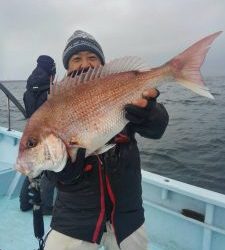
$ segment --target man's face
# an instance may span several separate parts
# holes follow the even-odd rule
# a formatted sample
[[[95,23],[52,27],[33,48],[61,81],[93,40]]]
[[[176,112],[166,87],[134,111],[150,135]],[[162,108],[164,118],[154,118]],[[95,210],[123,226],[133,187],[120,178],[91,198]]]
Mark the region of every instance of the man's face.
[[[89,68],[89,67],[94,68],[101,65],[101,61],[100,60],[94,53],[87,51],[83,51],[76,54],[74,54],[70,59],[68,63],[68,68],[67,72],[70,73],[70,72]]]

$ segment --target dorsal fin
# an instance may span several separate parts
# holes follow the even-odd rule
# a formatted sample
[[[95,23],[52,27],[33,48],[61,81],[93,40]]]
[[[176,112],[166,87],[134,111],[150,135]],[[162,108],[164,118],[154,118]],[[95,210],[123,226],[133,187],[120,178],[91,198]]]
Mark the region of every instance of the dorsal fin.
[[[132,71],[144,71],[149,70],[149,68],[144,62],[141,58],[132,56],[126,56],[126,57],[115,59],[106,64],[103,68],[102,72],[101,77],[104,77],[108,75],[118,73]]]
[[[76,85],[83,84],[92,80],[99,78],[103,78],[109,75],[115,74],[123,72],[136,71],[142,72],[143,71],[150,70],[150,68],[144,63],[142,59],[138,57],[129,56],[113,60],[103,66],[101,65],[97,67],[93,68],[89,68],[87,72],[81,72],[78,76],[76,73],[76,75],[72,77],[68,77],[64,78],[61,82],[52,85],[49,97],[60,93],[61,88],[65,89],[65,84],[69,88]]]

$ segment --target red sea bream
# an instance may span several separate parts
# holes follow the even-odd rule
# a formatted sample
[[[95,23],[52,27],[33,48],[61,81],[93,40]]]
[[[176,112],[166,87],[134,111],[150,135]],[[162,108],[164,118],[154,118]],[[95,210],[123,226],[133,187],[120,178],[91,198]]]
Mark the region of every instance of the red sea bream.
[[[213,98],[208,89],[205,87],[199,70],[204,60],[210,45],[221,32],[217,32],[202,39],[160,67],[150,68],[143,64],[142,60],[136,57],[126,57],[121,59],[117,59],[107,64],[88,71],[72,78],[66,78],[62,81],[54,84],[50,91],[48,99],[32,116],[28,121],[24,130],[20,144],[18,157],[16,165],[16,169],[32,178],[37,176],[44,170],[60,171],[64,168],[68,154],[74,162],[76,158],[77,148],[87,148],[87,155],[100,153],[106,150],[106,145],[109,140],[121,131],[128,122],[125,118],[124,113],[124,106],[141,97],[143,91],[150,88],[154,88],[171,81],[176,82],[193,91],[200,95]]]

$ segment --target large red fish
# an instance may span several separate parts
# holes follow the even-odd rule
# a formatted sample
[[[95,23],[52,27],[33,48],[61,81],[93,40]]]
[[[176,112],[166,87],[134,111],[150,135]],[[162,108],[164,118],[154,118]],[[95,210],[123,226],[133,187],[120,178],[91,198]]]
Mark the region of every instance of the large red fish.
[[[19,153],[16,166],[16,169],[32,178],[37,176],[44,170],[60,171],[64,168],[68,154],[74,162],[76,158],[77,149],[81,147],[87,149],[87,155],[102,152],[107,149],[106,145],[109,140],[123,129],[128,122],[124,116],[124,105],[129,103],[139,98],[145,89],[157,87],[161,84],[174,81],[195,92],[200,95],[213,98],[209,91],[204,85],[199,69],[203,62],[210,45],[221,32],[217,32],[199,41],[177,56],[160,67],[150,69],[143,64],[141,60],[135,57],[128,57],[115,60],[103,66],[98,67],[73,78],[67,78],[52,87],[48,100],[36,111],[28,121],[24,130],[19,149]]]

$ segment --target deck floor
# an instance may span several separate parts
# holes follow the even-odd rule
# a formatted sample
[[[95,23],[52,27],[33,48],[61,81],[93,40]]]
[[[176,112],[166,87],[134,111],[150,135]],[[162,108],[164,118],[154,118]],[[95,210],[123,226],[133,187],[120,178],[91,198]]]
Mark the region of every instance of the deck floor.
[[[1,213],[0,222],[0,250],[33,250],[38,248],[38,243],[34,235],[33,230],[33,222],[32,211],[25,212],[21,212],[19,208],[19,199],[17,198],[13,199],[9,199],[5,197],[4,198],[0,197],[0,215]],[[45,233],[48,232],[51,219],[51,216],[44,216],[45,224]],[[151,243],[151,250],[166,250],[159,247]]]
[[[32,211],[25,212],[21,212],[19,208],[19,198],[9,200],[8,198],[0,198],[0,212],[1,216],[0,221],[0,250],[33,250],[38,248],[38,242],[35,237],[33,231],[33,222]],[[45,232],[47,232],[50,224],[51,216],[45,216]]]

